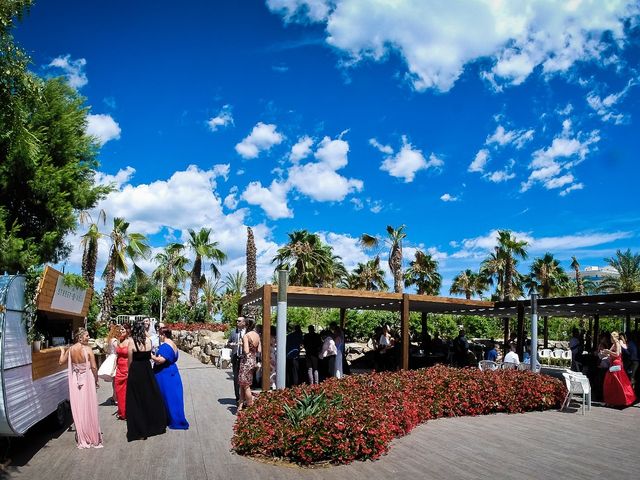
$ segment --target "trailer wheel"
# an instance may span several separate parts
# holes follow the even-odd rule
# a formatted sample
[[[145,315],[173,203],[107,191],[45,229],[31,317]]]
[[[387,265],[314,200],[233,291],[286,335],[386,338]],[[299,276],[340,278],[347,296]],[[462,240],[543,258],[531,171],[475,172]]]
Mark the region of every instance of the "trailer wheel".
[[[51,415],[51,424],[54,429],[57,430],[65,427],[68,419],[69,406],[67,401],[64,401],[58,404],[56,411]]]

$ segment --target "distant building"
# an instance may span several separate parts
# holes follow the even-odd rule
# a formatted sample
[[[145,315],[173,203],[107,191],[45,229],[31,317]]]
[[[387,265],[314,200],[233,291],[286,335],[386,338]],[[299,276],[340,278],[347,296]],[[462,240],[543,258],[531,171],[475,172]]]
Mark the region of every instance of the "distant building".
[[[597,266],[587,266],[580,272],[584,280],[589,280],[595,283],[600,282],[603,278],[610,277],[618,277],[619,273],[615,269],[610,266],[599,267]]]

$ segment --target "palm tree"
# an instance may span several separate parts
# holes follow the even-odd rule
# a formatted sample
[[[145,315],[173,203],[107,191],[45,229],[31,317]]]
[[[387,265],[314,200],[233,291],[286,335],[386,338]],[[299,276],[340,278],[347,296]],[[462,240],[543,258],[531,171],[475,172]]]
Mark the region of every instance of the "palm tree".
[[[481,297],[484,292],[487,288],[487,281],[485,277],[478,273],[476,273],[469,269],[467,269],[454,277],[450,290],[450,294],[464,294],[466,299],[470,299],[474,296]]]
[[[525,248],[528,244],[526,241],[520,241],[513,237],[511,231],[501,229],[498,233],[498,256],[502,258],[504,262],[503,293],[503,298],[500,300],[515,300],[519,295],[518,286],[520,282],[520,275],[517,271],[517,258],[526,259],[527,255]]]
[[[572,255],[572,260],[571,267],[575,273],[575,282],[577,291],[577,295],[581,296],[585,294],[585,290],[583,280],[581,276],[580,269],[580,265],[576,257]]]
[[[480,267],[480,274],[488,286],[489,285],[493,285],[495,278],[496,290],[496,294],[499,299],[503,299],[504,269],[505,263],[504,258],[500,255],[499,248],[496,246],[493,253],[490,254],[482,263]]]
[[[244,272],[240,271],[236,271],[235,273],[227,273],[223,285],[225,288],[227,293],[231,293],[240,296],[245,291],[246,283],[245,276]]]
[[[189,300],[191,307],[195,307],[198,297],[198,291],[203,280],[202,269],[202,263],[203,259],[212,259],[211,270],[215,277],[218,278],[220,273],[214,262],[223,263],[226,259],[226,254],[217,248],[218,242],[210,240],[211,229],[203,228],[196,232],[192,229],[188,230],[190,237],[188,244],[191,249],[195,253],[195,257],[190,275],[191,281]]]
[[[117,273],[121,273],[125,275],[129,275],[128,260],[132,261],[136,278],[145,274],[142,270],[136,263],[136,260],[147,257],[150,250],[146,237],[142,234],[138,233],[130,233],[127,231],[130,224],[123,219],[117,217],[113,219],[113,229],[109,235],[112,244],[108,260],[102,276],[105,280],[105,287],[103,293],[101,319],[105,322],[110,319],[114,295],[115,279]]]
[[[405,272],[404,283],[405,287],[409,287],[415,284],[418,295],[438,295],[441,287],[442,277],[438,270],[438,261],[434,259],[431,255],[425,253],[418,249],[415,253],[415,260],[410,262],[409,267]]]
[[[551,253],[547,253],[541,258],[535,259],[531,267],[531,277],[539,289],[542,298],[547,298],[560,295],[569,283],[569,279],[566,273],[560,264],[558,260],[555,259]]]
[[[163,315],[168,307],[176,302],[181,294],[181,290],[189,274],[186,267],[190,262],[188,258],[183,254],[185,246],[179,243],[172,243],[164,247],[164,251],[157,253],[154,259],[158,266],[152,273],[152,278],[163,286],[163,294],[166,300],[163,305]]]
[[[388,286],[385,281],[384,271],[380,268],[380,257],[376,256],[375,258],[364,263],[359,263],[348,278],[351,288],[360,290],[375,291],[379,290],[384,291],[388,290]]]
[[[206,278],[201,286],[202,290],[202,294],[201,301],[205,303],[207,312],[209,319],[213,319],[214,315],[220,310],[220,304],[221,298],[219,280],[212,281]]]
[[[615,257],[605,258],[605,262],[617,272],[619,276],[608,276],[602,279],[599,286],[600,290],[617,293],[622,292],[631,292],[640,291],[640,254],[633,254],[629,248],[624,252],[617,250]]]
[[[106,224],[106,215],[105,211],[101,209],[98,215],[97,221],[93,222],[91,215],[85,211],[80,212],[79,219],[81,224],[88,224],[88,230],[82,237],[81,244],[83,248],[82,265],[82,276],[93,290],[94,287],[98,255],[98,243],[100,238],[104,236],[99,230],[100,221],[102,220],[103,225]]]
[[[394,293],[402,293],[403,289],[402,256],[402,240],[406,237],[406,233],[404,233],[405,225],[402,225],[396,229],[389,225],[386,228],[388,237],[386,240],[390,247],[390,251],[388,261],[389,266],[394,278]],[[360,241],[365,248],[377,248],[380,242],[378,238],[365,233],[361,236]]]
[[[276,270],[285,269],[289,270],[289,281],[291,285],[306,286],[323,286],[335,273],[335,261],[331,247],[322,244],[320,237],[305,230],[297,230],[289,233],[288,232],[289,242],[279,249],[277,255],[272,259],[272,263],[276,263]]]
[[[246,293],[248,294],[257,289],[257,273],[256,250],[254,235],[251,227],[247,227],[247,235],[246,258]]]

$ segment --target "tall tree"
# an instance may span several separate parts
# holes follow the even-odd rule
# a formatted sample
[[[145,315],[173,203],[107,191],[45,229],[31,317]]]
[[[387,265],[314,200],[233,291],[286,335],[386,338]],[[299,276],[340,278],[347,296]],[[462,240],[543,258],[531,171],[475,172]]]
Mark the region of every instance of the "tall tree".
[[[222,297],[220,293],[220,285],[218,279],[213,280],[205,279],[205,281],[202,285],[202,294],[201,301],[205,304],[208,317],[209,320],[213,319],[214,315],[220,310]]]
[[[580,270],[580,264],[575,256],[572,256],[571,268],[575,271],[575,280],[577,295],[581,296],[585,294],[585,290],[583,281]]]
[[[251,227],[247,227],[247,235],[246,258],[246,293],[248,294],[257,289],[257,272],[256,249],[254,235]]]
[[[385,281],[384,271],[380,268],[380,257],[376,256],[375,258],[364,263],[359,263],[345,281],[349,288],[358,290],[377,291],[384,291],[388,290],[388,286]]]
[[[276,256],[272,259],[272,263],[276,263],[276,270],[283,269],[289,269],[289,281],[291,285],[306,286],[324,286],[335,275],[336,269],[335,260],[331,247],[323,244],[319,236],[304,230],[299,230],[288,233],[289,241],[279,249]]]
[[[464,294],[466,299],[470,299],[474,296],[481,297],[484,292],[487,288],[487,281],[484,276],[469,269],[465,270],[454,277],[450,290],[450,294]]]
[[[241,295],[245,291],[246,285],[246,280],[244,272],[240,271],[237,271],[233,273],[227,273],[223,285],[225,287],[226,291],[236,295]]]
[[[199,289],[203,279],[202,272],[202,261],[209,259],[213,260],[211,267],[212,272],[217,279],[220,274],[214,262],[223,263],[226,259],[226,254],[218,248],[218,242],[210,240],[211,229],[203,228],[196,232],[192,229],[189,229],[190,238],[188,244],[195,255],[191,272],[191,282],[189,299],[191,307],[195,307],[197,302]]]
[[[75,230],[77,211],[91,209],[110,187],[93,185],[97,160],[98,144],[85,133],[87,109],[81,96],[59,78],[44,81],[28,71],[30,60],[23,50],[15,44],[11,31],[14,24],[33,3],[29,0],[0,1],[0,230],[7,238],[0,242],[0,270],[25,270],[29,265],[60,261],[68,256],[71,248],[65,241],[65,236]]]
[[[164,299],[162,307],[163,311],[163,317],[166,316],[166,310],[176,303],[180,296],[186,280],[189,276],[187,267],[190,262],[188,258],[184,255],[185,246],[180,243],[172,243],[164,247],[163,251],[155,255],[154,260],[158,265],[152,274],[152,278],[161,286]]]
[[[442,281],[442,277],[438,270],[438,261],[434,259],[431,255],[425,253],[420,250],[416,250],[415,256],[415,260],[410,262],[409,267],[406,271],[404,281],[405,287],[409,287],[415,285],[419,295],[423,294],[437,296],[440,290]]]
[[[82,275],[93,290],[94,286],[97,265],[99,239],[104,236],[99,230],[99,226],[101,219],[104,226],[106,223],[106,214],[104,210],[100,210],[96,221],[94,222],[91,216],[88,212],[84,211],[80,213],[80,224],[88,224],[88,230],[82,237],[81,244],[83,248],[82,265]]]
[[[523,260],[527,258],[527,253],[525,248],[528,244],[527,242],[518,240],[513,236],[511,231],[501,229],[498,233],[498,256],[502,258],[504,262],[503,293],[503,300],[515,300],[519,295],[519,289],[518,287],[520,275],[517,270],[518,257]]]
[[[403,278],[402,263],[403,259],[402,250],[402,241],[406,236],[405,230],[405,225],[402,225],[396,229],[389,225],[386,227],[387,233],[387,237],[386,241],[390,249],[388,260],[389,267],[393,275],[394,281],[394,292],[398,293],[402,293],[403,289]],[[363,246],[367,248],[377,248],[381,241],[376,237],[365,233],[360,237],[360,241]]]
[[[130,224],[123,219],[117,217],[113,219],[113,228],[109,236],[111,241],[111,247],[107,263],[104,271],[102,275],[105,280],[105,287],[103,291],[101,320],[106,323],[110,320],[113,301],[114,297],[115,279],[117,273],[121,273],[125,275],[129,275],[128,261],[132,261],[135,276],[139,277],[143,275],[143,271],[135,262],[142,258],[147,258],[150,248],[144,235],[139,233],[130,233],[128,230]]]
[[[569,282],[569,278],[557,259],[555,259],[551,253],[546,253],[542,258],[538,258],[533,261],[531,268],[531,276],[537,284],[542,298],[548,298],[551,296],[558,296],[566,289]]]
[[[615,257],[604,258],[605,262],[617,272],[618,276],[608,276],[602,279],[600,283],[600,290],[608,292],[631,292],[640,291],[640,254],[633,254],[629,248],[625,251],[617,250]]]

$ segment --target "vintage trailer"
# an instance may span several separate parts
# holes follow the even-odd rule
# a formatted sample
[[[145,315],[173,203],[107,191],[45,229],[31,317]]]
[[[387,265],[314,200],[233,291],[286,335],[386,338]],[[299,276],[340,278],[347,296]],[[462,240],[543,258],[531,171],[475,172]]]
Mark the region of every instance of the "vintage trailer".
[[[0,277],[0,436],[20,436],[25,434],[30,427],[55,412],[59,424],[63,424],[68,410],[67,404],[69,397],[66,365],[58,365],[60,352],[58,347],[34,350],[32,345],[28,343],[24,317],[25,307],[25,277],[21,275],[5,275]],[[47,266],[41,280],[36,304],[37,321],[48,342],[65,343],[70,332],[75,328],[83,325],[92,294],[91,289],[83,290],[64,285],[62,274]]]

